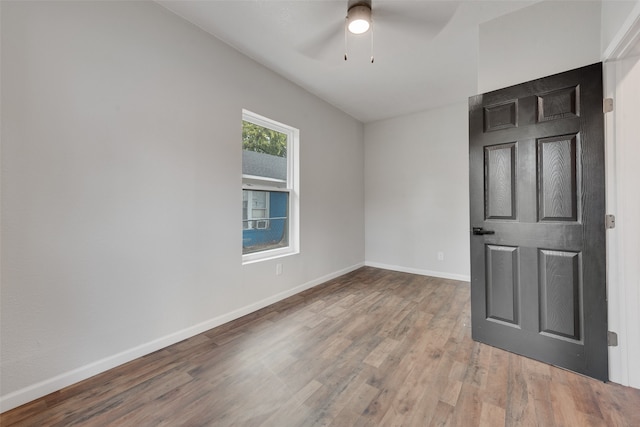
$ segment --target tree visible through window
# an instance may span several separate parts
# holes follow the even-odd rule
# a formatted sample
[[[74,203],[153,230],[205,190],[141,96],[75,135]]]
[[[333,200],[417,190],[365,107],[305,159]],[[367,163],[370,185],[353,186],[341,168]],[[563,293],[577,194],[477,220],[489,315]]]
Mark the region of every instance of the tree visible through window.
[[[243,150],[257,152],[286,158],[287,150],[287,135],[283,133],[255,124],[247,121],[243,121],[243,130],[242,134]]]

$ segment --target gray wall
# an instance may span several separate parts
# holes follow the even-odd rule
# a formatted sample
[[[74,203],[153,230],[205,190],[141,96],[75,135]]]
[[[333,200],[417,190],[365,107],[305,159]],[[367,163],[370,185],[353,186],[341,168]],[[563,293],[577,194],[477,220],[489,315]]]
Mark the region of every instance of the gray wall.
[[[469,280],[469,261],[468,133],[467,102],[392,119],[365,124],[365,181],[366,261],[368,265],[421,274],[464,280]],[[443,260],[437,259],[441,251]]]
[[[568,70],[598,62],[600,58],[601,35],[600,31],[601,13],[601,4],[597,1],[544,1],[479,25],[478,93],[482,93]]]
[[[1,2],[2,58],[2,187],[1,390],[3,410],[229,320],[364,264],[363,126],[359,122],[271,72],[153,2]],[[243,266],[241,256],[241,129],[242,107],[300,129],[301,254]],[[283,274],[276,276],[276,263],[282,263]]]

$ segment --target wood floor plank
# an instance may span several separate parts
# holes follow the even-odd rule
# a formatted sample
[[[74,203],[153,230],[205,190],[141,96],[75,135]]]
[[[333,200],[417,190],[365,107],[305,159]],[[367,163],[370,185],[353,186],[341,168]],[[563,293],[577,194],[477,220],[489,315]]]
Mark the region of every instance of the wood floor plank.
[[[452,422],[452,415],[454,411],[454,407],[448,404],[441,401],[438,401],[433,414],[429,427],[442,427],[453,426]]]
[[[345,403],[344,407],[332,421],[331,425],[338,427],[356,425],[363,412],[379,392],[380,391],[363,381]]]
[[[452,415],[452,420],[450,425],[455,426],[470,426],[479,425],[479,421],[482,407],[482,399],[483,391],[471,382],[464,382],[460,394]]]
[[[505,425],[505,418],[506,414],[504,409],[498,406],[494,405],[490,403],[484,402],[482,406],[479,425],[484,426],[493,426],[497,427]],[[532,423],[528,425],[535,425],[535,423]]]
[[[460,381],[454,380],[446,383],[446,385],[443,389],[440,399],[443,403],[446,403],[453,407],[455,406],[460,394],[461,389],[463,383]]]
[[[424,389],[415,406],[411,412],[405,415],[405,419],[406,421],[404,425],[411,426],[428,426],[435,416],[438,405],[443,403],[439,399],[441,392],[437,386],[437,384],[431,384]]]
[[[371,351],[363,361],[363,362],[375,367],[379,368],[380,366],[393,351],[400,343],[400,342],[390,338],[385,338],[382,342]]]
[[[405,426],[409,427],[442,426],[577,426],[640,427],[640,391],[613,384],[607,384],[472,341],[471,337],[469,283],[364,267],[236,320],[96,376],[0,415],[0,426],[278,426]]]
[[[514,354],[509,354],[508,361],[508,370],[506,392],[506,415],[507,425],[515,426],[536,425],[536,417],[532,391],[529,390],[530,385],[526,380],[523,362],[523,358]]]

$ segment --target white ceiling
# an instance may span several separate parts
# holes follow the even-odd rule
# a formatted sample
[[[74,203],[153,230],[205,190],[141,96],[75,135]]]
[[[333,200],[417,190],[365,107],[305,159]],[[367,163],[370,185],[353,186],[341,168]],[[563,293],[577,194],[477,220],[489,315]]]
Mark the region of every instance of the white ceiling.
[[[430,1],[373,0],[374,41],[373,48],[375,63],[370,63],[371,47],[370,33],[348,36],[348,61],[344,60],[345,47],[344,24],[348,0],[310,0],[282,1],[278,0],[186,1],[158,0],[160,4],[234,47],[243,53],[363,122],[369,122],[463,101],[476,93],[477,83],[478,24],[530,5],[536,1],[492,1],[478,0],[456,1]]]

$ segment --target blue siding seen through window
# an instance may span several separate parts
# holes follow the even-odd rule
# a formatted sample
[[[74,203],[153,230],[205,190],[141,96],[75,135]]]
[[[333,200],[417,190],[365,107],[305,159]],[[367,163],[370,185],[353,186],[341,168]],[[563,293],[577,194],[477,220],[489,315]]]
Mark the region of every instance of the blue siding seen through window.
[[[250,192],[257,193],[265,193],[269,200],[268,206],[269,206],[268,214],[258,219],[254,219],[247,215],[243,220],[243,254],[265,250],[288,246],[288,192],[265,191],[253,190],[242,190],[246,193]]]

